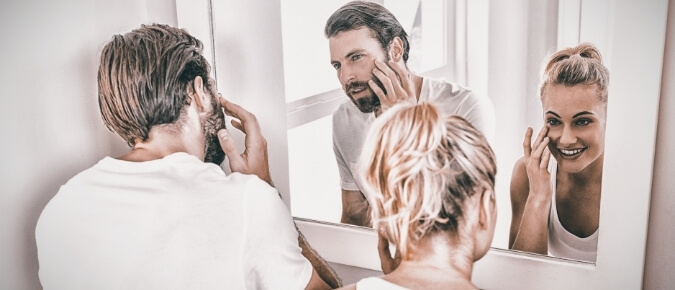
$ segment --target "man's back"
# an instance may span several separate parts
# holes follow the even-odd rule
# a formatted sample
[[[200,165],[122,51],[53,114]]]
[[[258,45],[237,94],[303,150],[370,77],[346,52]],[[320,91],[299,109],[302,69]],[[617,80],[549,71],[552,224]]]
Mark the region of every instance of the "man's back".
[[[130,162],[107,158],[76,176],[63,186],[42,213],[36,231],[40,265],[40,278],[44,288],[75,289],[116,289],[225,288],[229,289],[283,287],[304,288],[312,272],[312,267],[300,254],[295,230],[288,211],[275,190],[256,177],[235,173],[228,176],[216,165],[205,163],[193,156],[183,153],[176,153],[161,159],[145,162]]]

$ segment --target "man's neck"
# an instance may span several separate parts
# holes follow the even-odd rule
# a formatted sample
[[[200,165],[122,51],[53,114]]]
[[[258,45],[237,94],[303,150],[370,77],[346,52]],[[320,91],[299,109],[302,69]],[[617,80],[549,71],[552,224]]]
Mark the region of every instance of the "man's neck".
[[[414,90],[416,95],[416,99],[418,103],[419,102],[423,81],[423,77],[411,73],[412,77],[412,82],[414,86]]]
[[[116,159],[133,162],[141,162],[161,159],[169,155],[179,152],[184,152],[197,157],[203,160],[204,156],[204,144],[196,141],[201,139],[193,134],[186,133],[182,130],[177,132],[173,130],[165,130],[156,126],[150,130],[149,138],[145,141],[138,140],[129,153],[118,157]]]

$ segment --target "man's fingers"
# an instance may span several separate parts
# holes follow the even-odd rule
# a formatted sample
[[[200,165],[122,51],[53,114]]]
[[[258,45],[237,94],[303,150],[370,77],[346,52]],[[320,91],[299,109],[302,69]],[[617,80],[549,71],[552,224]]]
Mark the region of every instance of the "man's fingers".
[[[372,80],[370,80],[369,79],[368,84],[371,89],[378,97],[381,101],[386,100],[386,96],[387,97],[383,90]]]
[[[412,75],[406,69],[404,65],[400,62],[394,62],[393,60],[389,60],[387,65],[391,68],[398,78],[401,87],[403,91],[409,95],[413,95]]]
[[[221,98],[220,102],[223,107],[226,114],[239,120],[231,120],[231,124],[236,128],[246,134],[245,144],[247,148],[256,147],[261,145],[266,142],[262,136],[261,130],[258,122],[256,116],[240,106]]]
[[[245,133],[244,127],[239,120],[232,119],[230,123],[231,123],[233,127],[234,127],[240,131],[244,132]]]
[[[400,74],[394,71],[392,67],[379,60],[375,60],[375,68],[373,72],[379,79],[383,78],[375,73],[380,72],[388,79],[391,86],[391,91],[389,87],[386,86],[387,92],[394,92],[388,95],[401,96],[407,94],[401,83],[404,77]],[[391,64],[394,62],[390,61],[388,62]]]
[[[387,93],[382,96],[377,95],[380,97],[381,102],[392,103],[392,105],[395,101],[396,100],[392,99],[396,94],[396,92],[393,87],[392,84],[392,80],[386,75],[376,67],[377,68],[374,68],[372,72],[373,74],[382,84]]]
[[[243,160],[239,153],[238,154],[237,149],[233,139],[232,139],[230,134],[226,129],[222,129],[218,131],[218,137],[220,145],[223,150],[229,159],[231,164],[242,164]]]

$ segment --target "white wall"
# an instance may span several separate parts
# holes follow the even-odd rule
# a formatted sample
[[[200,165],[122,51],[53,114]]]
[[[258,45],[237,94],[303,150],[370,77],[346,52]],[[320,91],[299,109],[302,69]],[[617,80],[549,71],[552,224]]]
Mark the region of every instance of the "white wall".
[[[644,289],[671,289],[675,283],[675,276],[673,272],[675,265],[675,182],[675,150],[673,146],[675,142],[675,86],[675,0],[669,0],[668,20],[660,103],[656,141],[656,152],[654,158],[654,168],[649,225],[647,240],[646,259],[644,271]]]
[[[176,25],[175,2],[170,0],[126,0],[108,1],[102,0],[84,1],[70,0],[50,1],[29,0],[25,1],[3,1],[0,5],[0,103],[0,124],[2,139],[0,154],[0,249],[0,289],[41,289],[37,275],[38,265],[34,234],[35,225],[41,211],[62,184],[78,172],[90,166],[106,155],[119,155],[128,148],[121,139],[107,130],[102,122],[98,111],[96,74],[100,49],[114,34],[127,32],[143,23],[158,22]]]

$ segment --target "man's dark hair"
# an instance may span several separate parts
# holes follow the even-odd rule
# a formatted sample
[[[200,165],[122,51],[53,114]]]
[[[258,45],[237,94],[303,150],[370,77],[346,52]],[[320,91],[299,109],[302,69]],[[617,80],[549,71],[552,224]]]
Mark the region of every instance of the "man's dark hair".
[[[395,37],[399,37],[403,43],[403,61],[407,62],[410,48],[407,34],[393,14],[379,4],[361,1],[354,1],[346,4],[333,13],[327,21],[324,30],[325,36],[328,38],[335,36],[340,32],[358,29],[365,26],[369,28],[373,34],[373,37],[379,41],[382,49],[386,52],[389,50],[389,46],[391,42]]]
[[[141,25],[141,27],[123,35],[115,35],[110,42],[106,44],[101,53],[98,75],[98,94],[100,111],[104,122],[108,128],[118,134],[131,146],[148,140],[151,128],[156,125],[173,124],[180,120],[181,114],[190,102],[188,93],[195,78],[199,76],[203,79],[206,89],[210,92],[213,85],[209,76],[210,66],[202,54],[202,43],[185,30],[159,24]]]

